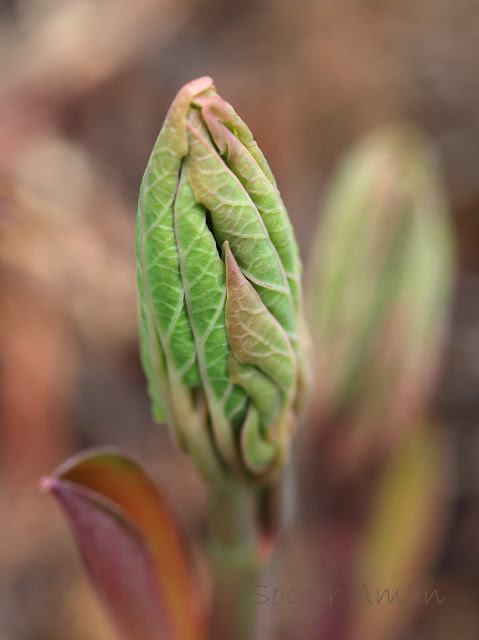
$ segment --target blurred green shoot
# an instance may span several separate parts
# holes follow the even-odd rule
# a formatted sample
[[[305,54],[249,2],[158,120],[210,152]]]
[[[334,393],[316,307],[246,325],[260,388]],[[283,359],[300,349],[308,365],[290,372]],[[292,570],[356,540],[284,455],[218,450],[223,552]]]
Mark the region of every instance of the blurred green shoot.
[[[427,407],[435,380],[450,308],[453,273],[453,255],[448,210],[433,152],[420,134],[409,125],[397,125],[376,131],[358,143],[341,165],[322,211],[315,241],[309,292],[310,322],[315,348],[316,377],[314,394],[316,430],[334,424],[330,452],[333,467],[339,459],[351,467],[360,466],[369,458],[390,451]]]

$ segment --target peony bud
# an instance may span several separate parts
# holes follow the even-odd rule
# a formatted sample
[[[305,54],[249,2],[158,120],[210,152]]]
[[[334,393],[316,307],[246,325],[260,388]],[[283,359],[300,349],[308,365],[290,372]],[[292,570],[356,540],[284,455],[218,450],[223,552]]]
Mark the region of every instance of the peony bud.
[[[354,465],[375,450],[387,450],[404,430],[415,422],[424,409],[433,386],[449,307],[452,281],[452,247],[447,209],[433,156],[420,135],[406,127],[393,127],[372,134],[359,143],[342,165],[327,200],[313,247],[313,266],[311,282],[311,323],[315,347],[317,375],[316,411],[322,423],[335,426],[332,442],[342,450],[342,458]]]
[[[297,418],[306,379],[302,349],[301,266],[293,231],[273,176],[252,135],[230,105],[217,95],[211,79],[204,76],[184,86],[171,105],[147,166],[140,191],[137,228],[138,283],[140,295],[140,333],[142,358],[156,420],[169,422],[180,446],[192,455],[205,475],[216,480],[226,473],[263,478],[279,468],[286,457],[292,429]]]

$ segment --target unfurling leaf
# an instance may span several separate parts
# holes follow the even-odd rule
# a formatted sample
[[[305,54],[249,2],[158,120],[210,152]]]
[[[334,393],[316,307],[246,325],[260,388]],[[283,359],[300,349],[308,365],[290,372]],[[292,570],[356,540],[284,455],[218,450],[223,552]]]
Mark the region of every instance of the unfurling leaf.
[[[142,183],[139,201],[137,231],[138,283],[140,295],[140,331],[142,358],[156,419],[169,422],[178,444],[193,456],[202,472],[215,483],[230,475],[260,480],[268,477],[285,462],[292,428],[302,407],[302,398],[307,390],[308,370],[304,351],[305,337],[300,287],[301,267],[295,236],[271,171],[249,130],[230,105],[217,95],[211,79],[202,77],[184,86],[173,102],[154,147]]]
[[[317,387],[314,396],[317,410],[324,418],[323,423],[341,425],[335,437],[344,457],[352,464],[368,456],[373,449],[381,452],[390,448],[422,414],[430,396],[442,347],[444,330],[449,313],[453,272],[452,245],[447,208],[434,156],[420,134],[406,126],[393,126],[369,135],[354,148],[340,168],[323,211],[313,249],[313,266],[310,285],[311,326],[315,348]]]
[[[446,511],[445,498],[447,484],[448,458],[446,447],[441,434],[430,425],[420,424],[408,434],[405,440],[386,462],[380,474],[368,524],[358,545],[358,559],[354,568],[353,593],[360,593],[363,584],[373,593],[374,605],[352,607],[354,635],[358,640],[373,640],[392,639],[400,637],[414,613],[414,607],[425,604],[424,599],[427,590],[419,586],[432,563],[444,533]]]
[[[126,640],[203,640],[203,611],[180,531],[174,517],[162,495],[149,477],[138,464],[128,457],[107,449],[96,449],[69,459],[52,476],[43,479],[42,486],[56,497],[67,517],[93,584],[120,634]]]

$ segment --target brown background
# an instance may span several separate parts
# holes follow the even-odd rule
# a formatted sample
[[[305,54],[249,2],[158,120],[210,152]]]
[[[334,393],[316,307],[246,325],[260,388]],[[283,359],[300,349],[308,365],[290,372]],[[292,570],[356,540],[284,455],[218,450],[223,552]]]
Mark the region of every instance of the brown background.
[[[368,0],[259,0],[97,0],[11,0],[0,4],[0,636],[1,640],[109,640],[111,633],[90,591],[65,524],[52,500],[36,491],[37,478],[50,471],[68,454],[90,445],[116,443],[137,453],[160,482],[196,542],[205,536],[205,493],[188,461],[171,447],[165,430],[152,424],[137,352],[134,235],[137,192],[146,161],[171,99],[181,85],[199,75],[212,75],[218,89],[248,123],[274,171],[307,261],[310,239],[329,177],[343,152],[362,133],[379,124],[407,117],[420,124],[438,147],[452,208],[459,267],[452,331],[448,343],[435,412],[448,427],[450,450],[458,471],[449,483],[453,505],[446,543],[436,563],[434,582],[447,594],[447,607],[424,610],[407,638],[473,640],[479,636],[479,397],[479,2],[475,0]]]

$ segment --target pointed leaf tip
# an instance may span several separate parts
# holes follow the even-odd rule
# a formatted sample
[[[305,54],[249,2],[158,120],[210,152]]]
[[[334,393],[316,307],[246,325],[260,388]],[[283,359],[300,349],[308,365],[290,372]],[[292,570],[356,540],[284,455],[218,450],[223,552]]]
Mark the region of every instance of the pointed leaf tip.
[[[53,487],[55,483],[55,478],[54,478],[50,476],[44,476],[39,479],[38,483],[38,487],[41,491],[46,492],[51,492]]]
[[[294,390],[295,376],[295,356],[287,335],[277,320],[266,307],[254,287],[242,272],[227,242],[225,242],[223,251],[225,256],[227,297],[226,306],[226,322],[229,342],[235,355],[242,364],[252,364],[271,378],[288,398]]]
[[[122,637],[129,640],[203,640],[203,614],[179,528],[164,498],[149,477],[134,460],[115,451],[104,449],[97,449],[75,456],[62,465],[54,475],[40,479],[40,488],[53,494],[66,515],[94,586]]]

